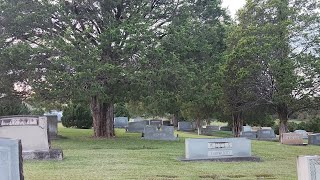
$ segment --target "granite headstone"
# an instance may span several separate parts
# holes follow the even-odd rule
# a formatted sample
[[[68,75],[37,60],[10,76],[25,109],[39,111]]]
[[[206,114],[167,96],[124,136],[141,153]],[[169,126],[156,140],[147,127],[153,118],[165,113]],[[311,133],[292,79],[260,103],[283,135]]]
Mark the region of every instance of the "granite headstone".
[[[178,130],[181,131],[194,131],[195,129],[194,123],[185,121],[182,121],[178,122]]]
[[[283,133],[280,138],[280,142],[283,144],[292,145],[303,145],[303,135],[298,133]]]
[[[0,137],[4,138],[21,139],[22,147],[22,155],[24,159],[37,159],[41,160],[46,159],[50,159],[63,160],[63,155],[62,150],[56,149],[51,149],[47,119],[47,117],[43,116],[8,116],[4,117],[0,117]]]
[[[158,126],[147,125],[144,130],[144,135],[143,139],[152,140],[160,140],[173,141],[178,139],[174,136],[174,127],[170,126],[161,126],[159,129]]]
[[[147,124],[147,121],[139,121],[137,122],[129,122],[128,124],[128,128],[127,126],[126,132],[137,133],[143,133],[144,129]]]
[[[261,159],[252,156],[251,151],[251,140],[244,138],[232,138],[210,139],[197,139],[189,138],[185,140],[185,159],[186,161],[191,160],[200,160],[223,161],[258,161]]]
[[[23,171],[22,149],[22,148],[20,140],[14,139],[0,138],[0,180],[24,180]]]
[[[260,140],[276,140],[276,136],[273,129],[259,129],[257,132],[257,139]]]
[[[298,180],[320,180],[320,156],[298,156],[297,159],[297,166]]]
[[[298,133],[303,135],[303,139],[308,139],[308,133],[304,130],[295,130],[294,133]]]
[[[114,120],[114,127],[117,128],[126,128],[128,125],[128,120],[129,122],[128,117],[115,117]]]
[[[315,145],[320,145],[320,133],[315,133],[317,134],[310,134],[308,137],[308,144]]]
[[[257,139],[257,132],[255,131],[244,131],[246,132],[242,132],[240,135],[240,137],[242,137],[250,139]]]
[[[56,115],[45,115],[47,118],[49,133],[50,140],[51,139],[56,139],[58,136],[58,116]]]

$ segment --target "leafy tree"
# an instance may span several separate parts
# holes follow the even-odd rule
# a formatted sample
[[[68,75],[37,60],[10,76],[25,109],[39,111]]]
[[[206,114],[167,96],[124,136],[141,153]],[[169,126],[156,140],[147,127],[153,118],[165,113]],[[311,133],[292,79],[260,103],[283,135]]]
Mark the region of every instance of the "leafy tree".
[[[23,46],[24,52],[22,60],[28,71],[28,78],[25,78],[32,88],[36,95],[45,99],[56,99],[66,102],[72,98],[89,102],[93,116],[94,136],[111,138],[115,135],[113,127],[114,104],[127,101],[129,97],[138,96],[137,87],[141,87],[139,79],[143,78],[144,69],[140,69],[143,64],[149,64],[146,54],[146,50],[154,48],[164,33],[162,27],[173,19],[178,12],[180,3],[174,0],[162,1],[154,0],[128,1],[124,0],[108,1],[97,0],[93,1],[71,1],[27,0],[17,1],[5,0],[0,2],[1,14],[1,45],[11,53],[18,46]]]
[[[84,105],[80,103],[69,103],[69,105],[63,109],[63,115],[61,119],[63,126],[67,127],[67,128],[71,127],[75,127],[81,129],[88,129],[92,127],[92,116],[89,107]]]
[[[236,85],[242,85],[238,92],[242,92],[239,100],[251,104],[257,100],[270,105],[278,115],[280,120],[280,134],[288,131],[287,124],[288,118],[292,113],[306,109],[316,107],[317,99],[316,95],[318,88],[319,79],[317,78],[319,73],[319,43],[320,30],[319,2],[314,0],[309,1],[289,0],[266,0],[262,1],[254,0],[248,0],[245,6],[239,13],[239,23],[236,27],[235,33],[236,41],[231,42],[232,52],[239,52],[236,54],[251,65],[245,65],[242,63],[234,63],[237,70],[233,72],[231,67],[228,72],[235,74],[233,78],[241,81]],[[262,92],[266,92],[264,98],[250,98],[252,95],[261,97]],[[232,53],[228,55],[236,62],[238,57],[232,58]],[[241,97],[248,92],[249,96]],[[243,106],[243,103],[238,106]]]

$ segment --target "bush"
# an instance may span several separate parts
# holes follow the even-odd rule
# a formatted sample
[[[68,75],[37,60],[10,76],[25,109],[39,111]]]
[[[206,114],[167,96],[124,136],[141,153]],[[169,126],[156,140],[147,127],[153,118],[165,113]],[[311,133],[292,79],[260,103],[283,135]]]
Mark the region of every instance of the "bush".
[[[88,129],[92,127],[93,121],[91,113],[89,107],[79,104],[70,104],[69,106],[63,109],[63,115],[61,119],[63,126],[68,127],[66,128],[73,127],[83,129]]]
[[[0,102],[0,116],[18,115],[26,115],[30,114],[30,111],[26,105],[21,100],[17,99],[2,98]]]
[[[320,118],[315,118],[306,123],[306,130],[309,131],[316,133],[314,132],[320,132]]]

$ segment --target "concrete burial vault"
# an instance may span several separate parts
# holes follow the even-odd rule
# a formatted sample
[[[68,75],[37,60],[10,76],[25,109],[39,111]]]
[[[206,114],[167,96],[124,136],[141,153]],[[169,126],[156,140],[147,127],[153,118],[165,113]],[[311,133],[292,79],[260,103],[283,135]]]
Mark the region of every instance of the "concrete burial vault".
[[[58,149],[51,149],[49,134],[48,124],[46,116],[7,116],[5,117],[0,117],[0,138],[20,139],[22,144],[22,155],[23,159],[32,159],[43,160],[48,159],[63,160],[63,154],[62,150]]]

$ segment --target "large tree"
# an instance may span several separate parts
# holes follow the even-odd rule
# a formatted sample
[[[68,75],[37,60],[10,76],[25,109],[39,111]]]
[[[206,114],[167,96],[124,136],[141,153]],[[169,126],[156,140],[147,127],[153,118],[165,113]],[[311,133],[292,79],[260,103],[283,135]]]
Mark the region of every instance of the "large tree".
[[[239,23],[235,29],[238,34],[231,52],[239,52],[234,60],[241,58],[252,65],[248,66],[240,63],[235,63],[238,73],[232,72],[238,77],[245,77],[245,75],[256,72],[259,76],[248,76],[237,84],[242,85],[241,93],[249,92],[250,96],[258,91],[247,91],[246,88],[253,87],[258,90],[268,90],[263,103],[270,105],[278,115],[280,122],[280,134],[288,131],[287,125],[288,117],[293,113],[302,110],[316,107],[317,98],[316,94],[319,89],[319,47],[320,27],[319,2],[315,0],[308,1],[290,0],[248,0],[245,6],[239,13]],[[256,101],[257,98],[246,101],[249,104]],[[258,82],[266,82],[262,84]],[[239,98],[243,100],[247,98]]]
[[[113,121],[114,103],[126,101],[128,96],[135,93],[141,82],[137,79],[143,77],[144,69],[140,69],[143,64],[149,64],[145,53],[149,48],[153,48],[158,44],[158,40],[165,34],[162,26],[168,24],[178,12],[180,2],[172,0],[167,1],[147,0],[130,1],[126,0],[107,1],[95,0],[91,1],[83,0],[77,1],[21,0],[17,1],[7,0],[0,2],[1,47],[10,50],[21,44],[30,52],[26,51],[23,57],[23,63],[29,75],[24,80],[30,84],[35,94],[45,99],[57,99],[63,101],[70,99],[83,99],[90,103],[93,116],[94,136],[110,138],[114,136]]]

